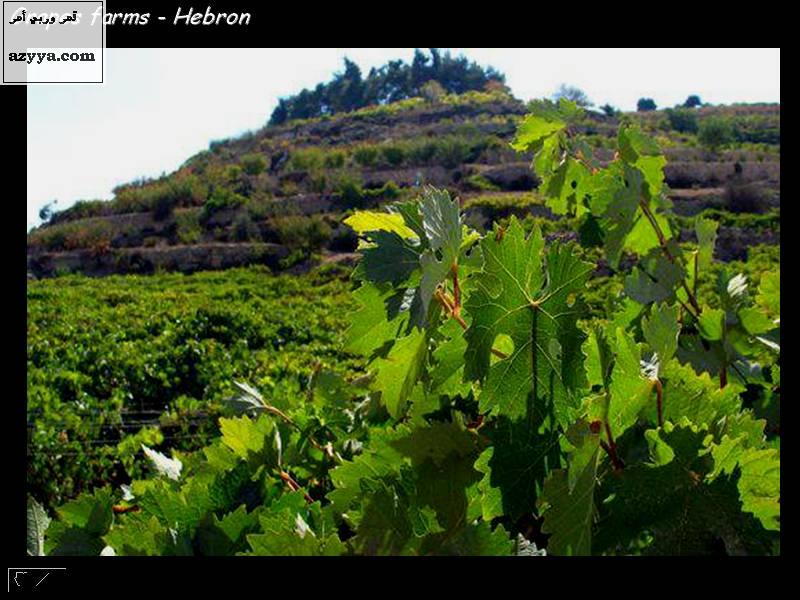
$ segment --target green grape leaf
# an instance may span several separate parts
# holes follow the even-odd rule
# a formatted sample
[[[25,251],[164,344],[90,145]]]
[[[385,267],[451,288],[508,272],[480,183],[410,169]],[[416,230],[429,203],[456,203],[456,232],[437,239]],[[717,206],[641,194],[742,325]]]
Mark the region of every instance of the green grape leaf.
[[[624,552],[646,531],[652,535],[652,541],[645,550],[647,554],[685,555],[706,554],[721,546],[729,554],[763,554],[771,552],[771,537],[749,513],[743,512],[735,476],[718,477],[712,481],[706,481],[705,476],[711,471],[713,460],[704,448],[703,443],[708,434],[706,430],[666,423],[657,436],[672,449],[672,459],[666,462],[636,464],[625,468],[619,477],[607,477],[601,481],[599,494],[607,500],[598,503],[600,514],[593,546],[595,552],[618,549]]]
[[[655,302],[672,302],[676,297],[676,290],[685,277],[685,271],[678,259],[672,263],[659,249],[655,249],[642,259],[625,279],[624,284],[625,293],[632,299],[641,304],[649,304]],[[677,250],[676,246],[670,244],[671,248]]]
[[[725,331],[725,311],[721,309],[713,309],[705,307],[699,316],[698,321],[698,330],[702,338],[709,341],[718,341],[723,338]]]
[[[719,418],[737,413],[741,408],[740,391],[733,383],[720,390],[718,382],[712,380],[708,373],[697,374],[690,365],[681,365],[676,359],[660,365],[660,378],[664,384],[663,390],[663,415],[665,420],[677,422],[684,418],[698,426],[712,426]],[[655,422],[656,409],[654,403],[649,410],[651,421]]]
[[[389,320],[386,306],[391,295],[389,291],[383,291],[375,285],[366,283],[360,286],[353,294],[354,299],[359,303],[359,307],[350,319],[350,325],[346,333],[345,349],[350,352],[365,356],[369,356],[388,342],[393,340],[405,327],[407,320],[407,312],[395,319]]]
[[[780,317],[780,269],[766,273],[762,276],[758,291],[756,298],[756,304],[765,309],[768,315],[772,317]]]
[[[649,192],[649,197],[655,198],[661,191],[664,179],[664,167],[667,161],[657,143],[643,132],[639,127],[633,124],[626,124],[620,127],[618,135],[618,143],[620,156],[626,163],[630,163],[643,173]]]
[[[774,449],[759,449],[746,446],[746,437],[733,439],[724,435],[719,444],[712,445],[711,452],[714,459],[714,470],[707,476],[711,481],[723,474],[734,474],[738,466],[740,473],[737,484],[742,504],[742,510],[753,514],[767,530],[780,531],[780,466],[779,451]]]
[[[528,413],[552,411],[558,421],[565,424],[570,420],[572,410],[578,404],[573,391],[583,385],[583,374],[581,345],[585,336],[577,327],[576,322],[582,306],[576,296],[583,288],[592,270],[592,265],[581,261],[567,246],[555,245],[548,251],[544,273],[542,269],[543,238],[538,228],[526,239],[521,224],[513,217],[501,241],[495,235],[484,239],[481,245],[485,261],[484,271],[476,277],[476,288],[464,306],[473,319],[466,333],[467,344],[465,376],[472,379],[486,379],[479,401],[482,410],[497,412],[513,418]],[[490,367],[490,355],[495,340],[499,334],[509,335],[514,345],[514,353]]]
[[[372,244],[362,249],[362,259],[359,266],[367,280],[377,284],[388,283],[396,286],[408,282],[419,268],[420,264],[420,245],[414,245],[411,240],[402,237],[395,232],[377,231],[369,233],[369,239]]]
[[[45,533],[51,521],[43,507],[31,497],[28,497],[27,502],[26,527],[26,544],[28,556],[45,556],[44,543]]]
[[[428,354],[428,332],[414,328],[411,333],[397,340],[385,357],[376,358],[370,365],[376,372],[374,387],[381,392],[382,401],[393,418],[400,418],[410,395],[424,369],[424,365]]]
[[[748,334],[755,335],[766,333],[774,329],[776,326],[774,322],[764,314],[760,308],[753,307],[741,308],[737,315],[740,323],[744,329]]]
[[[678,306],[671,307],[663,303],[662,305],[653,305],[649,318],[645,316],[642,320],[642,330],[645,340],[657,355],[660,363],[665,363],[673,357],[678,347],[678,337],[681,327],[678,321]]]
[[[711,219],[702,218],[698,217],[695,221],[695,230],[698,241],[698,253],[697,262],[698,270],[704,271],[710,268],[712,264],[719,222]]]
[[[111,525],[113,518],[112,508],[113,498],[110,487],[103,487],[90,494],[83,495],[74,500],[67,503],[56,510],[57,514],[61,521],[70,526],[83,529],[94,535],[103,535]]]
[[[210,520],[201,524],[197,531],[196,540],[197,547],[204,556],[229,556],[246,549],[246,535],[257,531],[259,527],[258,509],[248,513],[246,507],[243,503],[236,509],[226,514],[220,519],[217,515],[212,513]]]
[[[631,336],[621,329],[617,329],[614,349],[616,358],[611,375],[610,392],[610,400],[608,410],[608,423],[614,438],[618,438],[629,428],[636,423],[638,417],[649,403],[655,404],[655,399],[651,393],[654,385],[654,381],[642,373],[640,348]]]
[[[349,226],[356,232],[360,234],[371,233],[377,231],[384,231],[396,234],[405,239],[410,239],[418,236],[416,232],[405,224],[405,220],[402,214],[386,212],[366,211],[358,211],[344,220],[344,223]]]
[[[558,118],[554,114],[546,115],[533,113],[526,116],[522,121],[518,127],[516,135],[510,146],[519,152],[538,151],[545,139],[562,130],[566,127],[566,123]]]
[[[220,429],[222,436],[222,442],[238,456],[252,463],[266,464],[272,467],[277,467],[279,460],[279,452],[275,442],[277,431],[271,418],[267,415],[262,415],[252,421],[246,414],[240,417],[228,418],[220,418]]]
[[[363,555],[407,555],[419,554],[422,541],[426,536],[440,532],[434,511],[429,508],[421,508],[413,503],[414,495],[413,485],[405,481],[391,481],[368,479],[361,482],[362,493],[365,500],[357,525],[356,536],[350,541],[356,552]]]
[[[335,556],[345,554],[347,549],[335,532],[326,535],[313,529],[309,524],[314,509],[307,507],[300,492],[284,495],[275,505],[269,507],[258,517],[262,533],[250,533],[245,536],[252,550],[244,554],[256,556]]]
[[[582,420],[575,423],[567,432],[566,436],[573,448],[568,459],[568,470],[560,469],[553,470],[545,481],[539,504],[544,507],[542,532],[550,534],[547,547],[549,554],[560,555],[591,555],[591,536],[595,512],[594,501],[600,437],[599,433],[592,430],[588,422]]]
[[[174,554],[174,544],[166,527],[162,525],[154,515],[149,517],[139,512],[125,515],[123,520],[112,529],[103,539],[114,551],[117,556],[157,556]]]
[[[493,530],[488,522],[481,521],[469,525],[461,529],[454,535],[448,537],[444,543],[439,545],[439,540],[434,537],[433,543],[423,544],[423,553],[425,553],[425,545],[432,545],[436,543],[435,554],[450,556],[508,556],[513,554],[515,543],[509,536],[501,524]]]
[[[364,479],[379,479],[396,472],[399,468],[402,461],[402,455],[388,443],[399,435],[393,432],[386,433],[379,432],[370,439],[369,445],[365,447],[363,452],[351,461],[345,461],[330,472],[330,477],[335,489],[327,495],[335,510],[340,514],[347,512],[359,496],[361,491],[360,484]]]
[[[613,353],[603,329],[599,327],[594,327],[589,330],[587,338],[582,347],[583,352],[586,358],[584,363],[587,376],[587,381],[590,386],[601,385],[606,388],[610,383],[610,376],[613,365]]]
[[[513,422],[504,417],[497,419],[486,433],[494,445],[483,451],[475,463],[475,469],[483,474],[479,485],[481,515],[485,521],[506,515],[514,520],[527,513],[534,511],[541,489],[541,484],[549,471],[560,466],[561,454],[560,444],[561,434],[558,430],[551,430],[523,421]]]
[[[427,314],[428,306],[436,288],[453,270],[458,268],[458,260],[462,242],[462,228],[458,199],[451,200],[447,190],[437,190],[433,188],[426,188],[420,201],[420,210],[422,217],[422,224],[428,240],[429,247],[422,255],[420,261],[422,272],[420,287],[423,314]]]
[[[467,395],[472,385],[468,382],[462,382],[464,370],[464,357],[467,347],[467,343],[460,326],[454,319],[450,319],[440,328],[440,332],[447,338],[436,347],[432,354],[434,365],[430,373],[430,391],[447,396]]]

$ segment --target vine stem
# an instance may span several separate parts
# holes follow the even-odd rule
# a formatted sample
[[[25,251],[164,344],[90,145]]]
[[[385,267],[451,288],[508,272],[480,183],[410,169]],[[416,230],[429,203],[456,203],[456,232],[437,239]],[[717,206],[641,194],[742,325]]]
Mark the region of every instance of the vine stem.
[[[670,262],[675,263],[676,261],[675,257],[669,249],[666,238],[661,228],[649,207],[643,198],[639,202],[639,206],[651,225],[659,241],[659,244],[664,254]],[[683,278],[681,285],[687,295],[689,301],[695,312],[693,316],[698,317],[702,311],[697,300],[695,295],[689,287]]]
[[[663,387],[659,379],[657,378],[654,380],[656,392],[657,410],[658,421],[659,427],[663,427],[664,423],[663,418]]]
[[[458,276],[458,265],[454,262],[451,268],[453,283],[453,294],[454,300],[453,307],[452,311],[454,315],[460,315],[461,303],[461,297],[459,281]]]
[[[600,445],[609,456],[611,460],[615,470],[619,471],[624,468],[624,462],[618,457],[616,444],[613,438],[609,424],[605,419],[604,423],[606,435],[608,439],[608,443],[600,439]]]
[[[302,491],[304,498],[308,504],[313,504],[315,501],[308,494],[305,490],[302,490],[301,486],[293,479],[289,473],[281,469],[280,473],[280,477],[287,485],[292,491]]]

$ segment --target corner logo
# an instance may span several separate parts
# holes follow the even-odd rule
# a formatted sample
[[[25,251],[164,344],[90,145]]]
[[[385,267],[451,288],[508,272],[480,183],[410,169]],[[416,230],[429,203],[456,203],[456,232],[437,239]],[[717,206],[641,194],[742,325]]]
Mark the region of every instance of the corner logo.
[[[103,83],[105,36],[105,6],[102,0],[84,1],[3,1],[3,84],[72,83]]]

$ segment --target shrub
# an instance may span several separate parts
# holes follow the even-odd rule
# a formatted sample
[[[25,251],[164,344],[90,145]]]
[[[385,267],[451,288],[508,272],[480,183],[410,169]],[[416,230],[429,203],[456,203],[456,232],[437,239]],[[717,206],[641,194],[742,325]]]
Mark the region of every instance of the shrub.
[[[249,214],[245,212],[237,215],[233,223],[233,229],[232,234],[234,240],[239,242],[260,241],[260,234],[258,226],[252,220]]]
[[[360,165],[366,167],[370,167],[374,166],[378,159],[379,155],[379,150],[373,145],[365,144],[356,147],[353,151],[353,159]]]
[[[493,183],[480,174],[473,174],[466,178],[463,185],[469,190],[482,191],[496,191],[500,189],[497,185]]]
[[[242,168],[246,174],[254,176],[259,174],[264,171],[267,165],[265,158],[262,155],[253,153],[254,154],[248,154],[243,156],[240,162]]]
[[[247,199],[227,188],[218,187],[212,193],[204,205],[201,221],[205,221],[215,213],[225,209],[237,208],[246,204]]]
[[[700,123],[698,137],[700,143],[712,150],[717,150],[733,141],[734,134],[733,127],[730,120],[722,117],[711,116],[705,119]]]
[[[201,238],[203,230],[200,221],[200,212],[195,209],[175,214],[177,228],[176,232],[177,240],[182,244],[190,245],[199,242]]]
[[[670,128],[681,133],[696,133],[698,130],[698,122],[696,113],[688,109],[666,109],[666,115]]]
[[[458,137],[447,137],[442,139],[436,148],[436,158],[444,166],[448,168],[454,168],[467,161],[471,154],[471,147],[466,141]]]
[[[406,156],[406,153],[404,148],[398,144],[390,144],[382,147],[381,150],[384,158],[389,165],[398,166],[402,164]]]
[[[745,183],[738,180],[738,178],[735,178],[726,185],[723,197],[726,209],[733,213],[761,213],[766,209],[767,201],[766,193],[762,186],[754,182]]]
[[[303,216],[290,216],[277,218],[272,221],[279,243],[292,249],[301,250],[307,254],[319,250],[331,239],[332,231],[327,222],[322,218],[316,215],[311,217]]]
[[[177,203],[177,198],[171,195],[163,195],[156,199],[153,209],[153,218],[157,221],[162,221],[172,216],[175,207]]]
[[[441,102],[447,92],[439,82],[434,80],[430,80],[423,85],[420,89],[420,96],[430,103],[435,104]]]
[[[345,163],[346,157],[345,152],[338,150],[329,150],[325,155],[323,163],[325,168],[332,169],[338,169],[343,167]]]

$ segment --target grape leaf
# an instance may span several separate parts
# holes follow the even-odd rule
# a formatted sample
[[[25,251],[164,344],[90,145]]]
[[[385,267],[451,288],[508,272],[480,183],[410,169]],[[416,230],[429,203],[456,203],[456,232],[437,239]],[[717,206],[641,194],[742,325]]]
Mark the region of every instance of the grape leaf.
[[[660,362],[665,363],[673,357],[677,349],[678,343],[678,336],[681,328],[678,322],[678,306],[669,307],[665,304],[653,306],[649,317],[645,316],[642,321],[642,330],[645,340],[656,353]]]
[[[397,340],[386,356],[377,358],[369,365],[377,371],[375,378],[375,388],[381,392],[382,401],[393,418],[398,418],[402,415],[406,402],[423,371],[428,352],[428,332],[414,328],[410,334]]]
[[[712,445],[711,452],[714,459],[714,469],[708,476],[710,482],[724,473],[733,475],[738,466],[740,473],[737,483],[743,510],[755,515],[765,529],[780,531],[780,465],[779,452],[774,449],[760,449],[746,446],[746,437],[741,437],[734,439],[724,435],[719,444]]]
[[[454,270],[458,269],[458,259],[462,241],[462,224],[457,199],[450,200],[449,192],[426,188],[420,201],[420,209],[422,217],[422,224],[428,240],[429,248],[419,257],[422,274],[419,287],[421,297],[423,314],[427,314],[429,303],[437,286]]]
[[[592,265],[581,261],[567,246],[555,245],[548,252],[544,273],[542,269],[543,238],[537,227],[526,240],[521,224],[513,217],[501,241],[495,236],[486,237],[481,244],[485,261],[484,270],[476,277],[476,288],[464,306],[473,319],[466,333],[465,375],[472,379],[486,379],[479,399],[481,410],[497,412],[513,418],[529,413],[545,413],[550,405],[557,420],[566,425],[577,402],[573,392],[584,383],[581,348],[585,335],[577,327],[576,322],[582,306],[575,295],[582,290],[592,270]],[[489,367],[490,355],[495,338],[502,333],[510,336],[514,345],[513,354]]]
[[[355,231],[360,234],[370,233],[377,231],[384,231],[394,233],[405,239],[417,237],[417,233],[412,229],[406,225],[405,220],[402,214],[388,212],[366,211],[359,211],[344,220],[344,223],[351,227]]]
[[[30,496],[27,500],[27,506],[26,523],[27,529],[26,536],[27,556],[44,556],[44,543],[45,533],[51,521],[43,507]]]
[[[694,428],[687,425],[677,426],[666,423],[657,436],[672,449],[672,459],[667,462],[636,464],[625,469],[619,477],[604,478],[600,484],[601,495],[607,501],[597,503],[601,513],[594,544],[596,551],[619,549],[624,551],[646,530],[654,537],[646,552],[653,554],[683,555],[706,554],[721,546],[729,554],[769,554],[771,544],[770,537],[751,514],[743,512],[736,483],[737,475],[720,477],[708,482],[704,477],[711,471],[713,460],[704,448],[703,443],[708,434],[707,430]]]
[[[641,367],[641,353],[638,346],[631,336],[621,329],[617,329],[614,347],[615,355],[615,361],[611,375],[610,392],[610,400],[608,410],[608,422],[614,438],[621,436],[628,428],[635,424],[639,415],[651,400],[654,405],[655,401],[651,394],[654,384],[653,380],[643,374]]]
[[[547,547],[549,553],[557,555],[591,555],[591,535],[595,511],[594,500],[600,436],[592,430],[586,421],[577,421],[566,434],[573,447],[568,460],[568,470],[560,469],[553,470],[545,481],[539,503],[544,507],[542,532],[550,534]]]

